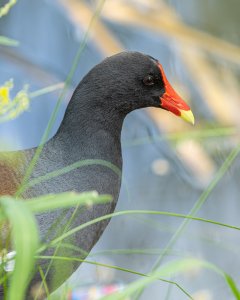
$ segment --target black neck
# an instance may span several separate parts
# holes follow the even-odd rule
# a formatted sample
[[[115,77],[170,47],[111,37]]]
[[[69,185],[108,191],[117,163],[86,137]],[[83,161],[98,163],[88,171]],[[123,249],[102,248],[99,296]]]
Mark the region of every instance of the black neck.
[[[62,153],[67,156],[70,163],[80,159],[101,159],[109,161],[121,168],[122,161],[121,152],[121,146],[120,142],[122,125],[125,117],[125,114],[110,108],[106,104],[105,108],[103,99],[90,99],[79,87],[73,95],[65,113],[62,123],[56,135],[52,140],[55,150],[56,148],[61,149]]]

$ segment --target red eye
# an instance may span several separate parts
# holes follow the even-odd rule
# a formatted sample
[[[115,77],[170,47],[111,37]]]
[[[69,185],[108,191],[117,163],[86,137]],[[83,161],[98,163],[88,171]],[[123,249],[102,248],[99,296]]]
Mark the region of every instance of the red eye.
[[[151,75],[147,75],[143,80],[144,85],[150,86],[154,85],[154,77]]]

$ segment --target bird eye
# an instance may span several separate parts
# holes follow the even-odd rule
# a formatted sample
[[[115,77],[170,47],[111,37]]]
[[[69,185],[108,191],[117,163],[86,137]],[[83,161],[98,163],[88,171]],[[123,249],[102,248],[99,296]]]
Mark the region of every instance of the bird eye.
[[[147,75],[143,80],[144,85],[150,86],[154,85],[154,77],[151,75]]]

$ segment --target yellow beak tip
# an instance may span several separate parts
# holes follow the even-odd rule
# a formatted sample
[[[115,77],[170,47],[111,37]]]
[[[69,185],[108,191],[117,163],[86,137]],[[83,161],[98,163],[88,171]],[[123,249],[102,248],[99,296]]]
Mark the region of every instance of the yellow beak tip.
[[[191,110],[186,111],[184,110],[180,110],[181,115],[180,116],[181,118],[187,122],[191,123],[193,126],[195,123],[195,121],[194,116]]]

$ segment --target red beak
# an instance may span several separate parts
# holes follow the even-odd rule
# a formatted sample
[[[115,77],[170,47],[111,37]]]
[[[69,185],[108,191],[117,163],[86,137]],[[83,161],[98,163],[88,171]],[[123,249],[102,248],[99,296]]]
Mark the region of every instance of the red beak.
[[[162,75],[163,82],[165,87],[165,93],[160,97],[161,103],[161,107],[184,119],[184,120],[193,124],[194,124],[194,117],[190,109],[190,108],[177,93],[173,88],[167,79],[162,66],[160,65],[162,64],[158,64],[158,66]]]

